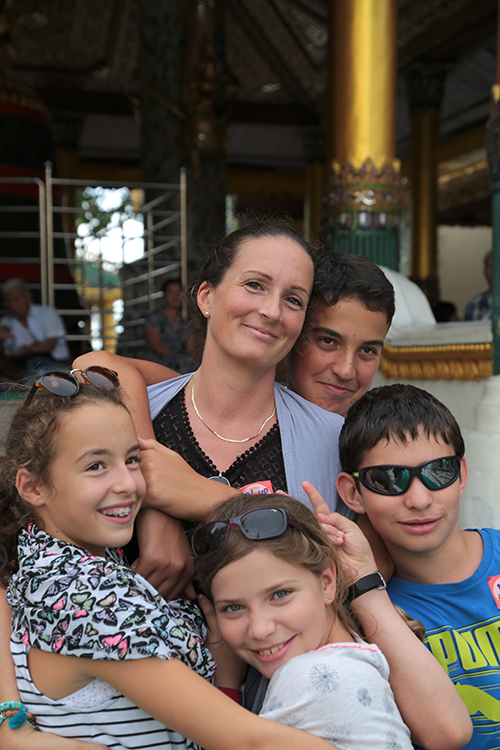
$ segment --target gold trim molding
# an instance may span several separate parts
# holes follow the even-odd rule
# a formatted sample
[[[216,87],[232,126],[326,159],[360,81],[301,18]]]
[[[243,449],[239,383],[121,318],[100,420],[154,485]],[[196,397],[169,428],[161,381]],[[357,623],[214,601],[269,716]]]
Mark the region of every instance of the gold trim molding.
[[[399,380],[403,379],[420,380],[482,380],[493,375],[493,343],[483,343],[481,344],[455,344],[435,346],[418,346],[398,347],[384,346],[380,361],[379,370],[384,377]]]

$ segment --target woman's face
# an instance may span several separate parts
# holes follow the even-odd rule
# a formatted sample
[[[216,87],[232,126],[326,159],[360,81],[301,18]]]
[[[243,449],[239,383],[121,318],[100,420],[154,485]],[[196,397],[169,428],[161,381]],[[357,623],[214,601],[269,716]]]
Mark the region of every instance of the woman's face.
[[[165,287],[164,298],[164,305],[169,308],[179,310],[182,304],[182,290],[181,285],[177,282],[172,282]]]
[[[231,265],[218,286],[214,288],[203,282],[198,293],[198,304],[202,313],[207,316],[207,336],[205,355],[214,350],[220,350],[236,359],[245,360],[262,367],[273,367],[287,355],[301,331],[313,281],[313,267],[312,260],[301,246],[286,236],[249,239],[240,246]]]

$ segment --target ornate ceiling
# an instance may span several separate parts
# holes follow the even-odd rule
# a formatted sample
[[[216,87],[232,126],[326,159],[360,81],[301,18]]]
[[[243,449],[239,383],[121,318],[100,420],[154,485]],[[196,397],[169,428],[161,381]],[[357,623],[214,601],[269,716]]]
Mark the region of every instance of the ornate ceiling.
[[[80,159],[119,160],[138,164],[140,156],[140,103],[141,83],[138,59],[140,40],[140,2],[155,2],[159,6],[170,0],[14,0],[6,3],[12,25],[0,38],[5,48],[11,36],[11,76],[35,88],[53,115],[56,137],[73,121],[78,128]],[[229,142],[228,165],[301,169],[305,160],[301,127],[325,124],[327,103],[328,0],[226,0],[226,75],[231,106],[228,123]],[[397,153],[403,159],[409,152],[410,126],[404,72],[415,61],[449,64],[440,119],[440,134],[443,139],[453,138],[475,126],[483,126],[489,111],[489,91],[496,78],[497,0],[398,0],[398,60]],[[196,12],[195,0],[184,1],[188,12]]]

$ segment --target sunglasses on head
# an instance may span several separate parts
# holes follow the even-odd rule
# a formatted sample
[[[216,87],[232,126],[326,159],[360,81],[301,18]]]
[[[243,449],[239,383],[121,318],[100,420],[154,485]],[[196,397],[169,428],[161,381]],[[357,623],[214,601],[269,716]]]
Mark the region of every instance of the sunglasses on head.
[[[382,465],[363,468],[353,473],[353,477],[358,480],[367,489],[378,494],[395,496],[404,494],[408,489],[413,479],[417,476],[428,490],[433,491],[443,489],[454,483],[460,474],[461,459],[456,455],[435,459],[414,467],[395,465]]]
[[[81,384],[74,373],[80,373],[85,382],[105,391],[112,391],[119,387],[119,381],[118,374],[112,370],[99,366],[89,366],[85,370],[75,369],[69,372],[61,371],[50,371],[41,376],[34,384],[26,400],[26,405],[30,403],[38,389],[41,387],[53,395],[64,397],[75,395],[80,389]]]
[[[252,509],[237,517],[225,520],[209,522],[195,530],[191,538],[191,546],[196,559],[204,558],[220,550],[226,542],[230,531],[233,527],[237,527],[246,538],[253,541],[272,539],[283,535],[287,530],[289,526],[295,527],[307,535],[306,531],[301,524],[283,509],[274,507],[266,507]]]

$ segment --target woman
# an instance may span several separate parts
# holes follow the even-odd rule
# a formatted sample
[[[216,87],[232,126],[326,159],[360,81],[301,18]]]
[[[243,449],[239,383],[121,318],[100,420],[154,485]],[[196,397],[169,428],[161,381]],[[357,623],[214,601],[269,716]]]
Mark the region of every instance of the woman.
[[[287,491],[309,504],[300,482],[311,479],[333,511],[337,505],[335,482],[339,469],[337,443],[343,418],[323,410],[275,384],[276,365],[288,354],[301,330],[313,282],[313,260],[308,244],[287,223],[252,224],[229,235],[210,254],[192,294],[192,334],[206,334],[202,363],[194,378],[185,375],[150,387],[149,396],[157,437],[164,445],[145,440],[141,460],[148,487],[147,503],[176,517],[150,510],[143,517],[139,533],[140,559],[135,569],[164,595],[174,596],[181,592],[192,572],[192,560],[179,519],[201,520],[213,506],[233,492],[230,487],[206,479],[222,476],[236,489],[251,483],[267,481],[274,489]],[[143,384],[159,381],[174,374],[157,364],[123,359],[104,352],[93,352],[77,359],[75,367],[102,364],[117,370],[140,436],[153,437],[147,394]],[[15,693],[5,690],[4,700],[16,700]]]
[[[196,374],[165,380],[165,370],[157,365],[136,360],[124,360],[104,352],[87,354],[75,361],[77,366],[99,362],[119,371],[122,384],[131,396],[128,404],[135,414],[139,435],[146,438],[153,433],[146,414],[146,397],[140,383],[157,383],[148,389],[149,407],[157,441],[175,452],[176,456],[151,443],[147,444],[143,464],[148,484],[148,504],[185,520],[197,520],[204,517],[214,504],[227,496],[227,488],[204,480],[217,478],[239,489],[249,484],[267,482],[269,487],[290,492],[309,505],[300,483],[307,478],[314,483],[333,510],[338,509],[335,483],[338,467],[336,446],[342,419],[337,415],[325,412],[275,383],[276,366],[290,351],[302,328],[313,280],[313,262],[308,244],[286,224],[280,223],[252,224],[229,235],[210,253],[192,293],[191,323],[194,336],[205,336],[202,364]]]
[[[182,290],[180,282],[176,279],[168,279],[163,285],[163,304],[161,309],[150,314],[146,320],[145,329],[145,335],[148,347],[145,353],[145,359],[164,365],[180,373],[185,373],[195,370],[200,363],[197,359],[186,352],[189,338],[189,327],[181,315],[182,299]]]

